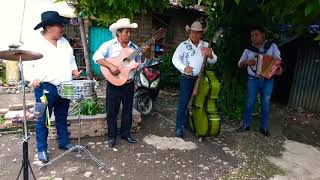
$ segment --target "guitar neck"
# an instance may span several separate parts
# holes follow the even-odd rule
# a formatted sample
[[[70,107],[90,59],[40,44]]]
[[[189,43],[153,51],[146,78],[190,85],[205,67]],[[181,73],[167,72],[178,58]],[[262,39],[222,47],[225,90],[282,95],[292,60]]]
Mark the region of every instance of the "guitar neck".
[[[135,51],[130,54],[128,58],[130,61],[135,59],[135,57],[139,55],[142,51],[144,46],[146,46],[150,44],[152,43],[150,42],[154,41],[154,39],[153,37],[151,38],[147,41],[141,45],[141,46],[136,49],[135,50]]]

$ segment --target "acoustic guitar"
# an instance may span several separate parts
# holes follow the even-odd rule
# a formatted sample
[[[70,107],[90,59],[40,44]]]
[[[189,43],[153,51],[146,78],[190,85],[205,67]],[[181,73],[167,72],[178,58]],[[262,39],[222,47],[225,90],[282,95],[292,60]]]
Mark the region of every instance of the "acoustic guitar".
[[[164,28],[160,28],[160,29],[156,31],[150,39],[144,43],[138,48],[134,50],[135,49],[129,48],[123,48],[119,55],[120,56],[107,58],[106,61],[118,67],[120,71],[121,72],[117,75],[112,74],[110,70],[106,67],[104,66],[100,66],[100,69],[105,78],[112,84],[116,86],[121,86],[126,83],[128,79],[130,71],[137,68],[139,65],[139,63],[135,62],[135,58],[141,53],[143,47],[148,45],[157,40],[163,37],[166,33],[166,29]]]

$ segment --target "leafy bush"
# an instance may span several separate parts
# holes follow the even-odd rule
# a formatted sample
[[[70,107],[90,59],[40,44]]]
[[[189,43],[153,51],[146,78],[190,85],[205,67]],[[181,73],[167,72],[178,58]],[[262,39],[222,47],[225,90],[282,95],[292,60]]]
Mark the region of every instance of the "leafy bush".
[[[95,115],[101,113],[103,113],[105,110],[104,104],[97,98],[93,98],[91,99],[86,99],[81,102],[76,104],[71,111],[71,114],[77,115],[78,114],[79,106],[81,106],[80,109],[80,114],[83,115]]]
[[[0,116],[0,124],[3,124],[5,121],[4,117],[1,115]]]
[[[179,85],[179,78],[180,72],[176,69],[172,63],[172,57],[175,50],[174,48],[169,51],[168,55],[164,55],[160,56],[160,58],[163,62],[160,64],[161,82],[161,88],[167,88],[178,87]]]

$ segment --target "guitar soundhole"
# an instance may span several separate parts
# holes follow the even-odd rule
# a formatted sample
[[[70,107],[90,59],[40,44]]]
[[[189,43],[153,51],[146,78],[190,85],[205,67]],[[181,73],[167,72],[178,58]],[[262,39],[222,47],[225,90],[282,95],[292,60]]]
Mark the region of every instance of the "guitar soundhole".
[[[123,65],[128,65],[130,62],[131,61],[127,58],[126,57],[123,61]]]

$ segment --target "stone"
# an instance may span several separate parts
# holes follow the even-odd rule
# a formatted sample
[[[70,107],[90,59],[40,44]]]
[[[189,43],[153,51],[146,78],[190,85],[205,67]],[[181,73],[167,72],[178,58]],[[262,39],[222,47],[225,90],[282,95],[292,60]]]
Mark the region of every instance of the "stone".
[[[6,113],[4,117],[6,119],[8,119],[13,120],[11,119],[21,120],[24,115],[24,114],[23,110],[18,110],[20,111],[10,111]],[[29,120],[33,119],[33,115],[32,113],[27,111],[26,114],[27,119]]]
[[[84,176],[88,178],[92,176],[92,172],[87,171],[84,175]]]
[[[23,104],[10,104],[9,107],[9,111],[22,110],[23,108]],[[26,109],[30,109],[31,108],[34,106],[34,103],[30,102],[28,103],[26,103]]]
[[[50,179],[50,177],[41,177],[37,180],[46,180]]]
[[[10,110],[7,108],[1,108],[0,110],[0,114],[4,115],[5,114]]]
[[[0,80],[0,86],[4,86],[2,85],[4,84],[2,80]]]
[[[7,83],[9,84],[7,85],[11,86],[15,86],[17,84],[15,82],[11,81]]]
[[[222,150],[226,151],[230,151],[230,148],[226,147],[223,147]]]
[[[67,169],[66,172],[74,172],[78,171],[79,167],[71,167]]]
[[[0,86],[0,94],[5,94],[6,93],[6,89],[5,88]]]
[[[91,146],[96,144],[94,142],[90,142],[86,145]]]

